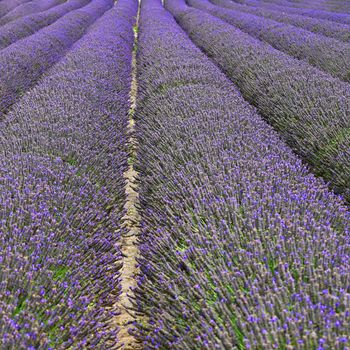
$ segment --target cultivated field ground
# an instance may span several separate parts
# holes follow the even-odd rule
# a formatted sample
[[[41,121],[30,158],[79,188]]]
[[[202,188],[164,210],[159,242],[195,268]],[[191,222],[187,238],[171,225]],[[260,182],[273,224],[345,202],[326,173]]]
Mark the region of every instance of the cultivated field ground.
[[[158,349],[163,350],[350,350],[350,0],[0,0],[0,350]]]

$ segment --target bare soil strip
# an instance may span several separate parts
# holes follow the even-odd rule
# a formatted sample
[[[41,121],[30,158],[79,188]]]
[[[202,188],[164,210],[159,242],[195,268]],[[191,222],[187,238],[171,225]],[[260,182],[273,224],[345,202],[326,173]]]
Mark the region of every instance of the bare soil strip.
[[[139,202],[136,179],[137,175],[133,165],[137,150],[137,142],[133,134],[135,122],[133,116],[136,106],[137,83],[136,76],[136,58],[139,14],[140,8],[138,9],[136,26],[134,30],[135,39],[132,60],[132,79],[130,99],[131,103],[129,125],[129,131],[130,135],[129,142],[130,152],[129,163],[129,167],[124,175],[126,182],[126,201],[125,205],[126,213],[124,217],[124,224],[128,231],[122,238],[121,243],[121,248],[123,256],[123,266],[121,270],[121,294],[117,304],[121,312],[116,318],[116,324],[120,329],[118,336],[118,346],[123,343],[121,349],[126,350],[137,349],[141,349],[141,345],[137,341],[128,331],[132,322],[136,320],[139,316],[132,309],[132,304],[129,297],[133,295],[132,288],[136,287],[136,281],[135,277],[138,272],[136,265],[136,258],[139,252],[137,244],[137,239],[140,229],[140,215],[137,209]]]

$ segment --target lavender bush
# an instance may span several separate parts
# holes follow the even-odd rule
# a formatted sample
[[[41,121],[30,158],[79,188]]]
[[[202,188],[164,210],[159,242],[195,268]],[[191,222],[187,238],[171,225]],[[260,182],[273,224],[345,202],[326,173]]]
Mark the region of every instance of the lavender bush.
[[[16,19],[30,14],[33,13],[44,11],[65,2],[67,0],[35,0],[17,7],[4,16],[0,19],[0,25],[3,25]]]
[[[184,0],[174,1],[168,0],[166,4],[195,43],[214,59],[240,89],[244,97],[258,108],[260,112],[279,132],[290,146],[310,164],[317,175],[323,176],[331,184],[335,191],[341,193],[350,201],[350,88],[348,84],[335,79],[304,62],[294,59],[283,53],[218,19],[204,12],[185,6]]]
[[[334,38],[342,41],[349,42],[350,40],[350,25],[347,25],[326,20],[314,18],[296,14],[293,15],[283,11],[278,11],[270,9],[253,6],[249,6],[235,3],[229,0],[209,0],[214,4],[223,7],[252,14],[299,27],[310,31],[319,34]]]
[[[28,2],[32,0],[4,0],[0,2],[0,18],[5,15],[9,12],[16,7]]]
[[[125,194],[123,174],[127,167],[127,131],[133,38],[132,28],[137,10],[137,1],[119,0],[115,7],[98,20],[84,37],[76,43],[64,59],[51,70],[50,75],[46,77],[17,103],[0,128],[0,180],[1,186],[0,243],[2,248],[0,256],[0,344],[3,349],[106,349],[115,346],[117,330],[110,325],[111,319],[118,311],[111,307],[117,302],[120,291],[119,271],[121,266],[121,254],[118,241],[123,231],[121,221],[124,211]]]
[[[138,103],[135,117],[139,147],[136,165],[140,175],[140,194],[142,219],[140,241],[140,274],[136,291],[135,307],[146,315],[144,324],[136,324],[135,333],[142,341],[145,349],[328,349],[343,349],[349,345],[349,327],[350,297],[347,283],[349,275],[349,213],[338,197],[331,193],[320,179],[316,179],[273,130],[242,97],[232,83],[195,47],[158,0],[142,0],[138,47]]]
[[[12,44],[17,41],[33,34],[39,30],[51,24],[66,14],[71,11],[79,8],[86,5],[91,0],[69,0],[63,4],[43,12],[42,13],[32,14],[24,17],[0,27],[0,50],[1,50]]]
[[[239,11],[224,9],[213,5],[207,0],[188,0],[187,3],[194,7],[205,11],[221,19],[251,35],[261,40],[270,44],[275,48],[301,60],[305,60],[310,64],[319,68],[335,77],[345,81],[350,82],[350,44],[342,43],[337,40],[314,34],[302,29],[293,26]]]
[[[255,0],[243,0],[242,2],[245,4],[255,6],[271,9],[283,12],[287,12],[289,14],[295,14],[307,16],[314,18],[323,19],[345,24],[350,26],[350,14],[345,13],[327,12],[329,11],[310,9],[300,8],[296,8],[267,3]]]
[[[71,12],[61,18],[51,25],[44,28],[28,38],[18,41],[0,52],[0,118],[3,118],[8,108],[26,91],[35,84],[42,74],[62,57],[75,41],[82,37],[88,27],[107,10],[113,6],[113,0],[94,0],[83,8]]]

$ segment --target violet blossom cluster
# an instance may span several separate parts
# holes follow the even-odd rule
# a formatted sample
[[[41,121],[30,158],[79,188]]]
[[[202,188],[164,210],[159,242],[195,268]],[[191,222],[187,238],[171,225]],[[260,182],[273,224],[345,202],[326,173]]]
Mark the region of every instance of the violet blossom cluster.
[[[67,2],[48,10],[41,13],[32,14],[21,18],[0,27],[0,50],[1,50],[12,44],[17,41],[33,34],[39,30],[51,24],[69,12],[77,9],[86,5],[86,4],[92,0],[68,0]]]
[[[3,25],[7,23],[15,20],[18,18],[28,15],[32,13],[35,13],[47,10],[53,7],[61,4],[65,2],[67,0],[35,0],[30,2],[20,5],[22,6],[18,6],[14,9],[1,18],[0,19],[0,25]]]
[[[191,6],[207,12],[221,19],[260,40],[268,43],[275,48],[298,59],[307,61],[310,64],[346,82],[350,82],[350,44],[341,42],[337,40],[312,33],[306,30],[265,18],[247,13],[234,10],[221,8],[210,3],[209,0],[188,0],[187,3]]]
[[[135,308],[145,314],[143,323],[135,324],[134,334],[142,341],[145,349],[315,349],[345,349],[349,344],[350,297],[348,283],[350,262],[349,213],[343,202],[329,190],[322,180],[316,178],[276,133],[241,96],[238,90],[228,79],[191,41],[168,12],[163,9],[160,0],[142,0],[141,8],[137,60],[138,97],[135,116],[138,147],[136,167],[139,172],[140,213],[142,218],[139,244],[141,256],[138,260],[141,271],[135,293]]]
[[[239,88],[244,97],[251,103],[256,106],[259,111],[273,126],[290,146],[309,163],[315,173],[325,179],[337,193],[341,193],[349,202],[350,195],[350,85],[334,78],[303,61],[291,57],[281,52],[217,18],[197,9],[186,6],[184,0],[173,1],[169,0],[165,2],[182,27],[188,32],[192,40],[212,58],[226,73]]]
[[[4,0],[0,2],[0,18],[4,16],[13,9],[17,7],[32,0]]]
[[[89,31],[37,86],[28,92],[14,107],[0,128],[0,180],[1,186],[0,199],[2,210],[0,216],[0,343],[1,349],[105,349],[118,347],[117,329],[111,325],[111,320],[119,311],[115,308],[120,292],[120,272],[121,264],[120,238],[125,230],[122,226],[125,198],[125,181],[123,175],[127,168],[129,94],[131,83],[131,59],[134,39],[132,27],[137,14],[137,1],[119,0],[117,4],[94,24]]]
[[[334,22],[327,20],[314,18],[296,14],[291,14],[285,11],[279,11],[267,8],[238,4],[229,0],[210,0],[213,4],[235,10],[249,13],[267,18],[284,23],[300,27],[315,33],[334,38],[346,42],[350,42],[350,25]]]
[[[4,49],[0,53],[0,118],[4,118],[4,115],[10,106],[26,91],[35,84],[42,75],[52,66],[61,59],[70,47],[79,39],[83,36],[89,26],[107,10],[113,6],[113,0],[92,0],[89,4],[82,8],[70,12],[52,24],[40,30],[33,35],[18,41]]]

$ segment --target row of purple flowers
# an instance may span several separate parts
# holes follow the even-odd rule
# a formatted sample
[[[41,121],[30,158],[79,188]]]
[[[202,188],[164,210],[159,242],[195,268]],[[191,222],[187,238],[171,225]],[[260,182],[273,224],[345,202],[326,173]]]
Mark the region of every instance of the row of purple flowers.
[[[0,200],[2,209],[0,216],[0,341],[4,349],[104,349],[112,347],[118,342],[117,328],[110,322],[118,312],[118,297],[120,290],[121,251],[119,246],[120,238],[125,230],[122,226],[125,197],[123,173],[127,170],[128,147],[127,129],[131,78],[131,58],[134,38],[132,29],[137,11],[137,1],[119,0],[115,6],[101,17],[37,86],[24,95],[2,122],[0,130],[0,179],[1,187]],[[99,13],[95,7],[95,16]]]
[[[160,0],[142,0],[137,59],[138,85],[138,102],[135,117],[139,147],[136,167],[139,171],[141,224],[139,265],[141,270],[136,291],[135,307],[145,314],[145,322],[136,325],[134,332],[147,349],[325,349],[330,346],[341,350],[348,341],[350,304],[347,284],[349,265],[349,213],[341,200],[330,191],[322,180],[316,178],[276,133],[243,98],[238,90],[227,78],[191,41],[168,12],[163,9]],[[189,22],[186,28],[195,39],[215,30],[205,14],[195,10],[190,11],[177,0],[165,2],[182,24]],[[220,45],[229,38],[228,31],[215,38]],[[206,33],[200,23],[206,24]]]

